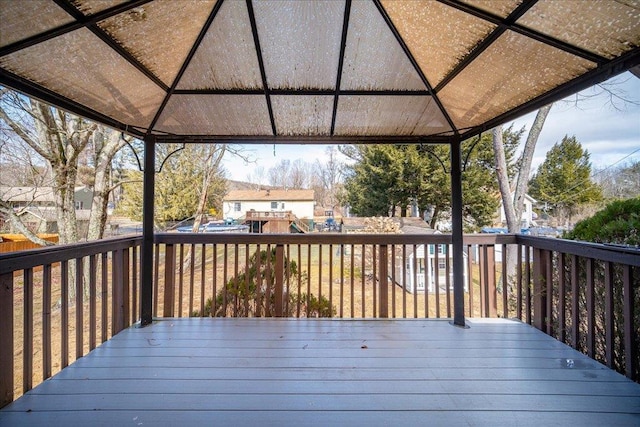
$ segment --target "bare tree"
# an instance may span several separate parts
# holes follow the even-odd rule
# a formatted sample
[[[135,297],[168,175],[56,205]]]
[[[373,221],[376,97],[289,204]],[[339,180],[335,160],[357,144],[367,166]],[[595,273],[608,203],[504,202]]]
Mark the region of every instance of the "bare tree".
[[[75,188],[78,171],[78,159],[80,154],[87,146],[98,125],[81,118],[70,115],[60,110],[31,99],[27,99],[13,92],[4,91],[0,105],[0,118],[13,132],[24,143],[40,155],[49,164],[51,172],[60,243],[70,243],[78,241],[75,206]]]

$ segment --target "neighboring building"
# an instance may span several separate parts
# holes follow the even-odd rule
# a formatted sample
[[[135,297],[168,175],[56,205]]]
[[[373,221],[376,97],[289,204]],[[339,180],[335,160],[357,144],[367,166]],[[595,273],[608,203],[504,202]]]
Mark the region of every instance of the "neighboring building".
[[[57,215],[55,207],[55,199],[52,187],[10,187],[2,186],[0,190],[0,198],[9,203],[14,209],[28,229],[35,233],[57,233]],[[75,188],[74,196],[78,231],[80,236],[86,236],[89,217],[93,199],[93,191],[84,185]],[[17,232],[10,227],[9,222],[5,222],[4,228],[9,228],[9,231]]]
[[[29,207],[46,208],[55,207],[55,201],[54,192],[52,187],[6,187],[4,186],[0,188],[0,197],[14,208],[22,208]],[[93,192],[89,187],[83,186],[79,186],[75,188],[74,200],[76,210],[90,210],[92,205],[93,196]]]
[[[521,220],[521,228],[525,229],[535,225],[534,220],[536,218],[536,214],[533,211],[533,205],[538,202],[526,193],[524,200],[524,207]],[[501,226],[506,226],[506,217],[502,201],[499,210],[499,221]],[[513,197],[513,193],[511,196]]]
[[[230,191],[223,199],[223,215],[225,219],[231,218],[237,220],[246,216],[247,212],[253,211],[258,212],[290,212],[299,219],[313,219],[314,211],[314,190],[282,190],[268,189],[266,190],[240,190]]]

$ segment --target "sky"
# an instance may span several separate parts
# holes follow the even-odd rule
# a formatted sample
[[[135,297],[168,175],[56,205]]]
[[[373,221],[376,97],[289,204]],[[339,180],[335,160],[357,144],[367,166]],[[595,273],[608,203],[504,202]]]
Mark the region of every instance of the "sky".
[[[616,97],[611,98],[609,94],[596,86],[555,103],[548,116],[538,141],[533,161],[534,168],[544,161],[547,151],[566,135],[575,137],[589,153],[594,170],[640,161],[640,79],[627,72],[605,82],[605,87],[624,98],[631,99],[634,103],[624,102]],[[292,161],[299,159],[312,164],[317,160],[324,162],[326,145],[245,145],[246,154],[256,162],[246,163],[238,158],[227,157],[223,161],[229,179],[248,182],[256,167],[263,167],[266,175],[269,169],[285,158]],[[525,125],[527,132],[536,116],[533,112],[505,125],[513,124],[516,130]],[[522,141],[524,145],[525,135]]]

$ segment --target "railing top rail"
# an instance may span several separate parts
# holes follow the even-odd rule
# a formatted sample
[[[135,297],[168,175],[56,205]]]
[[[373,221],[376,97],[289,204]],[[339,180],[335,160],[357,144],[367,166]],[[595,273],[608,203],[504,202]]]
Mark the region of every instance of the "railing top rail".
[[[130,237],[124,237],[104,239],[88,242],[84,242],[65,245],[58,245],[29,250],[0,254],[0,274],[4,274],[24,269],[68,260],[115,250],[133,247],[141,244],[142,240],[142,236],[134,236]]]
[[[549,250],[582,257],[595,259],[607,262],[611,262],[635,266],[640,266],[640,249],[631,247],[623,247],[616,245],[610,245],[553,238],[549,238],[521,235],[517,235],[516,240],[518,244],[526,245],[531,247],[545,250]]]
[[[422,244],[451,244],[452,238],[450,234],[385,234],[347,233],[327,233],[293,234],[288,233],[276,234],[249,234],[197,233],[157,233],[154,239],[155,243],[174,244],[301,244],[370,244],[385,245]],[[486,234],[482,235],[464,235],[464,244],[507,244],[517,242],[514,235],[501,235]]]

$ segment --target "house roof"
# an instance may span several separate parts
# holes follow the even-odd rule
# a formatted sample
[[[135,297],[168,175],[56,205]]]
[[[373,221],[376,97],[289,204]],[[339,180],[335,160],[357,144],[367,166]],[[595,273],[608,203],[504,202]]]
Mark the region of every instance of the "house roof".
[[[448,142],[470,137],[640,64],[640,3],[636,0],[501,0],[328,0],[266,1],[194,0],[167,1],[157,0],[5,0],[0,2],[0,83],[135,136],[155,135],[159,141],[320,142]]]
[[[283,202],[290,201],[314,201],[314,190],[272,190],[239,190],[229,191],[227,195],[224,197],[223,201],[227,202],[244,201],[279,201]]]
[[[0,197],[9,202],[23,202],[27,203],[34,202],[49,202],[54,203],[55,199],[53,187],[45,186],[36,187],[24,186],[15,187],[7,186],[2,186],[0,189]],[[75,192],[82,190],[88,190],[88,188],[84,186],[78,186],[74,188]]]

